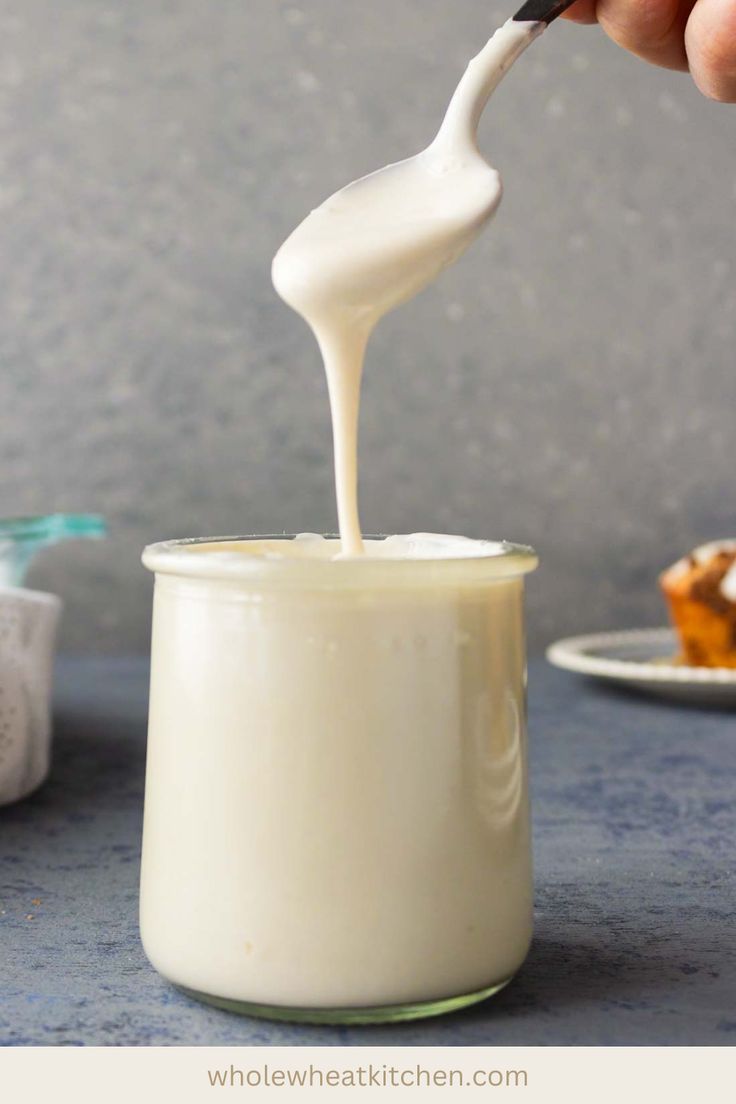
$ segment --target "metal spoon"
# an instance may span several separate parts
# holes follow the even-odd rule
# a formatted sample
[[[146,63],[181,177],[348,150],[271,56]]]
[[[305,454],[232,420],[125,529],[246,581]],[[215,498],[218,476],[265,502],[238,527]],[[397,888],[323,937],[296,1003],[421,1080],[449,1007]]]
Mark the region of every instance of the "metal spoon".
[[[542,22],[546,24],[550,23],[570,7],[574,0],[528,0],[513,17],[513,21]]]

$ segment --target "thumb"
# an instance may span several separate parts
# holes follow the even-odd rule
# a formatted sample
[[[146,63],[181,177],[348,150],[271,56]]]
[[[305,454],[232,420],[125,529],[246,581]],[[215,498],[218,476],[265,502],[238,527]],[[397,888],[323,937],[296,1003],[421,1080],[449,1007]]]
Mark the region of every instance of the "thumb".
[[[699,89],[708,97],[725,102],[736,102],[736,0],[697,0],[686,27],[685,43],[690,70]]]

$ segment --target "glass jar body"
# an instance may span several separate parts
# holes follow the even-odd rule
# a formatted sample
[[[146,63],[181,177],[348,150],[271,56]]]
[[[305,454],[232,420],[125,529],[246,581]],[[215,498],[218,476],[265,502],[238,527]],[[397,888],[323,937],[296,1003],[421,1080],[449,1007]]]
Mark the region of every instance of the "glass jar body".
[[[158,972],[195,995],[236,1010],[282,1018],[340,1022],[403,1019],[461,1006],[497,990],[513,976],[526,955],[531,936],[532,892],[525,719],[525,671],[522,576],[440,585],[330,587],[261,585],[256,579],[186,577],[159,573],[155,588],[151,695],[141,888],[141,928],[145,951]]]

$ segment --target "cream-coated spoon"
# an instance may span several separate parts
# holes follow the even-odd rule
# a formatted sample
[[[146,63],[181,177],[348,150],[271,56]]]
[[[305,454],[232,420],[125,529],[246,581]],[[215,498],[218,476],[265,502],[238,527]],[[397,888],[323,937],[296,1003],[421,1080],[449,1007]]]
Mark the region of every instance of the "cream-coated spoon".
[[[498,29],[482,51],[471,61],[453,96],[437,136],[427,149],[415,156],[372,173],[335,193],[301,223],[277,252],[272,269],[274,286],[283,299],[305,318],[317,338],[325,363],[333,427],[336,488],[342,555],[355,556],[363,552],[357,501],[357,434],[361,376],[367,340],[381,317],[421,291],[470,246],[497,208],[503,192],[499,173],[488,164],[478,148],[477,127],[490,95],[516,59],[566,5],[531,2]],[[535,12],[532,18],[521,18],[527,10]]]

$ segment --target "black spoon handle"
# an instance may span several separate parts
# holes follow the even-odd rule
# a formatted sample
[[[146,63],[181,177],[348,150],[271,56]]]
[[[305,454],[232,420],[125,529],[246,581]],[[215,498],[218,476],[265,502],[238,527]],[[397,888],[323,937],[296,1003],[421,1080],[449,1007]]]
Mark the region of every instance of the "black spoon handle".
[[[512,18],[516,21],[543,22],[548,25],[570,6],[574,0],[528,0]]]

